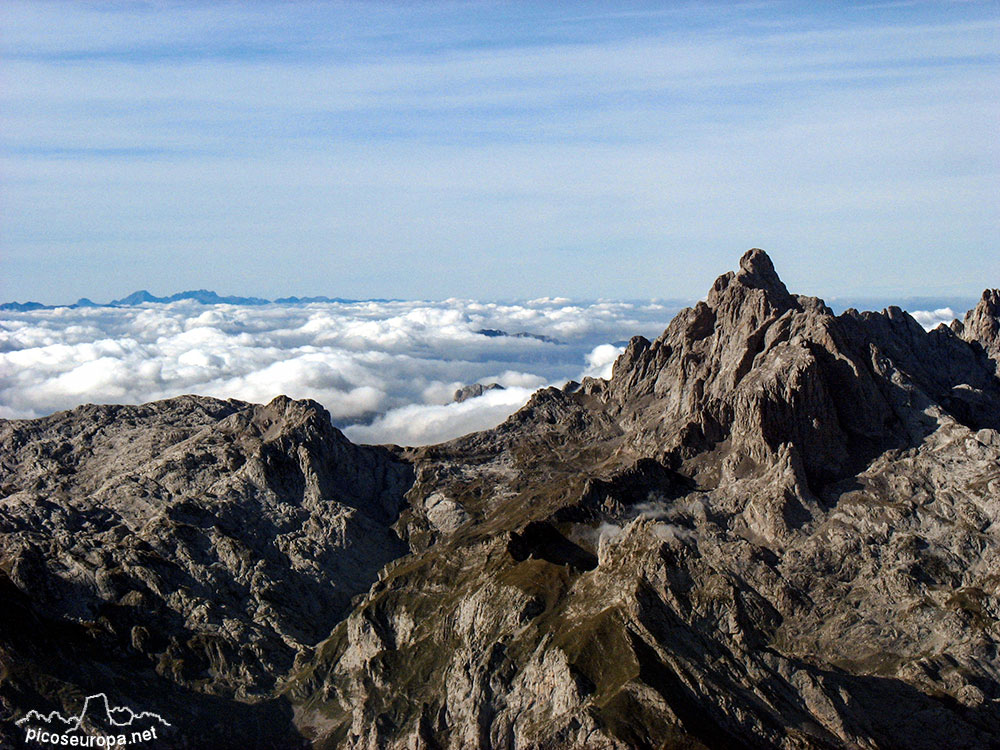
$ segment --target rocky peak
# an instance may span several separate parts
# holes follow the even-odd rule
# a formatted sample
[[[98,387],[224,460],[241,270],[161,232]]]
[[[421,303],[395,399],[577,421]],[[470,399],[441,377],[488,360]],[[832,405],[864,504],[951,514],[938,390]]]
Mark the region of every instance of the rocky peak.
[[[743,314],[781,312],[799,306],[795,297],[791,295],[777,274],[770,258],[762,249],[754,248],[745,253],[740,261],[738,271],[725,273],[716,280],[706,299],[708,307],[719,312],[724,317],[734,323]]]
[[[636,444],[657,446],[674,461],[690,459],[725,443],[744,458],[734,459],[733,468],[770,465],[785,445],[796,446],[807,454],[806,467],[813,473],[839,471],[846,463],[833,389],[824,373],[825,358],[817,352],[830,351],[832,357],[840,356],[831,331],[836,321],[822,302],[792,296],[778,276],[767,253],[755,248],[743,255],[737,272],[720,275],[704,301],[680,313],[653,344],[636,337],[616,364],[609,389]],[[820,435],[829,435],[832,443],[823,446]]]
[[[748,349],[765,329],[790,310],[801,311],[802,307],[798,299],[792,296],[778,276],[768,255],[762,249],[754,248],[743,255],[737,272],[727,272],[716,279],[705,299],[679,313],[660,337],[652,344],[643,337],[634,337],[613,368],[612,386],[622,398],[649,390],[656,380],[666,385],[666,378],[658,378],[660,368],[671,359],[685,359],[690,365],[694,360],[708,362],[712,365],[716,376],[723,376],[732,388],[744,374]]]
[[[260,405],[233,415],[219,426],[223,430],[244,435],[253,434],[266,443],[282,440],[317,440],[337,444],[347,443],[346,439],[339,430],[333,427],[329,413],[322,405],[310,399],[296,400],[281,394],[265,405]]]
[[[41,419],[0,422],[0,583],[31,594],[31,606],[44,621],[71,621],[105,638],[122,636],[123,644],[112,651],[130,654],[135,670],[146,669],[180,686],[197,685],[219,697],[268,695],[302,650],[321,638],[350,607],[351,598],[366,591],[384,565],[407,551],[392,528],[413,478],[411,468],[384,448],[352,445],[330,422],[328,412],[316,402],[279,397],[264,405],[187,396],[140,406],[87,406]],[[0,637],[0,662],[9,643]],[[284,736],[272,746],[293,747]],[[22,633],[41,627],[28,623]]]
[[[778,462],[788,460],[790,486],[818,488],[847,474],[881,450],[911,443],[932,428],[933,418],[912,413],[912,403],[932,404],[958,421],[977,429],[1000,424],[996,411],[982,406],[998,389],[990,363],[946,329],[929,335],[908,313],[895,306],[881,313],[849,313],[836,318],[821,300],[790,295],[764,250],[752,249],[741,258],[738,271],[720,275],[704,301],[681,312],[654,343],[636,337],[616,363],[608,391],[634,444],[648,451],[655,445],[666,461],[701,461],[720,479],[768,474]],[[997,319],[988,306],[997,297],[988,295],[970,317],[979,336],[989,340]],[[718,453],[718,461],[704,458]]]
[[[762,289],[780,299],[790,300],[791,296],[786,287],[777,274],[770,258],[765,251],[758,248],[753,248],[744,254],[739,263],[739,270],[735,278],[746,287]]]
[[[978,342],[995,359],[1000,358],[1000,289],[986,289],[977,305],[966,313],[964,321],[959,327],[959,332],[963,339],[970,342]]]
[[[460,403],[470,399],[479,397],[490,391],[497,390],[504,390],[504,387],[498,383],[494,382],[488,384],[476,383],[463,386],[456,390],[453,397],[453,402]]]

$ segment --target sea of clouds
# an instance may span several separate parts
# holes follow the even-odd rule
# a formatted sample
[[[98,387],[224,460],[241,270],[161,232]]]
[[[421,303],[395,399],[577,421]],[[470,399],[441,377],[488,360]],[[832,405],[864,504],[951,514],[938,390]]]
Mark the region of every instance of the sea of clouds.
[[[320,401],[352,440],[369,443],[430,444],[496,425],[523,405],[536,388],[590,375],[607,376],[626,339],[636,334],[657,337],[679,308],[680,304],[609,301],[578,303],[562,298],[545,298],[514,304],[489,303],[452,299],[438,302],[392,301],[250,306],[200,304],[190,301],[132,307],[60,308],[0,314],[0,418],[37,417],[86,403],[139,403],[190,393],[262,403],[280,394]],[[460,403],[451,402],[457,387],[475,383],[499,383],[505,387]],[[484,335],[482,330],[503,331],[511,335]]]
[[[679,303],[604,301],[582,303],[560,298],[544,298],[518,303],[491,303],[454,299],[442,301],[378,301],[250,306],[180,302],[129,307],[59,308],[0,314],[0,418],[38,417],[85,403],[140,403],[190,393],[262,403],[280,394],[319,401],[353,441],[367,443],[430,444],[497,425],[523,405],[537,388],[587,376],[609,377],[613,362],[631,335],[658,336],[680,307]],[[505,386],[457,404],[452,399],[457,388],[474,382]],[[926,329],[956,317],[950,308],[912,313]]]

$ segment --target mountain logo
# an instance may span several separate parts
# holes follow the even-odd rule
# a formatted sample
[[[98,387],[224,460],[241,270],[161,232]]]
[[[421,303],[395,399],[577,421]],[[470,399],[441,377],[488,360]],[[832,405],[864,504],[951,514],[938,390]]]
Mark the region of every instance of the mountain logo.
[[[45,714],[33,709],[15,723],[26,731],[26,740],[51,745],[81,747],[110,747],[135,744],[157,739],[157,729],[173,726],[157,713],[146,711],[136,712],[125,706],[111,707],[105,693],[97,693],[86,698],[79,714],[68,717],[57,711]]]

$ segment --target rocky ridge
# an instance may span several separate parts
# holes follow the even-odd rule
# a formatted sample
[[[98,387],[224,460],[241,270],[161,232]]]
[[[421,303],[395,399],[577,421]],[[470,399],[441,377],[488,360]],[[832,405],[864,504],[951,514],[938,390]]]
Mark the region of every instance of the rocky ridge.
[[[986,289],[980,301],[973,309],[968,311],[963,321],[954,321],[953,330],[961,336],[966,341],[978,343],[995,359],[1000,355],[1000,301],[1000,289]]]
[[[0,568],[7,623],[0,631],[0,694],[9,713],[72,703],[98,679],[147,699],[186,730],[177,743],[211,736],[214,747],[419,748],[959,748],[1000,747],[1000,386],[996,372],[997,292],[988,292],[961,325],[926,332],[902,309],[835,315],[821,300],[789,294],[765,253],[753,249],[694,307],[681,312],[656,341],[633,338],[607,381],[594,379],[536,393],[523,409],[495,429],[419,450],[352,446],[317,404],[279,399],[264,407],[190,397],[138,407],[86,407],[39,420],[0,423]],[[40,632],[86,658],[38,649]]]
[[[454,392],[453,399],[453,403],[460,403],[472,398],[476,398],[490,391],[497,390],[504,390],[504,386],[494,382],[486,384],[476,383],[463,386],[458,389]]]

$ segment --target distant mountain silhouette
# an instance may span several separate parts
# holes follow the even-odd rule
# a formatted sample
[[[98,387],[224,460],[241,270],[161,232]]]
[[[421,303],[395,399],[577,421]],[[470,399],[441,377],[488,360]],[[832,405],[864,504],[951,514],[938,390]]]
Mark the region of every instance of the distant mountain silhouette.
[[[42,309],[51,309],[51,306],[48,306],[41,303],[31,301],[20,303],[15,301],[0,304],[0,311],[11,311],[24,312]]]
[[[256,297],[230,296],[222,296],[211,290],[200,289],[184,291],[163,297],[154,295],[146,290],[140,290],[132,293],[125,297],[105,303],[96,303],[85,297],[70,305],[48,305],[33,301],[0,303],[0,311],[26,312],[62,308],[107,307],[130,307],[145,304],[166,304],[179,301],[192,301],[202,304],[223,304],[257,306],[271,304],[282,304],[289,305],[319,303],[333,303],[348,304],[362,302],[376,302],[380,303],[401,301],[397,299],[379,298],[358,299],[320,296],[302,297],[292,296],[279,298],[272,300]]]
[[[270,300],[256,297],[222,296],[213,291],[201,289],[181,292],[165,297],[157,297],[145,290],[137,291],[122,299],[110,302],[109,306],[132,306],[147,303],[169,303],[184,300],[191,300],[204,304],[218,304],[259,305],[268,304]]]
[[[529,338],[548,343],[558,344],[562,342],[555,338],[539,334],[535,334],[527,332],[510,333],[506,331],[498,329],[492,329],[484,328],[476,331],[477,334],[492,338],[502,337],[521,338]]]

